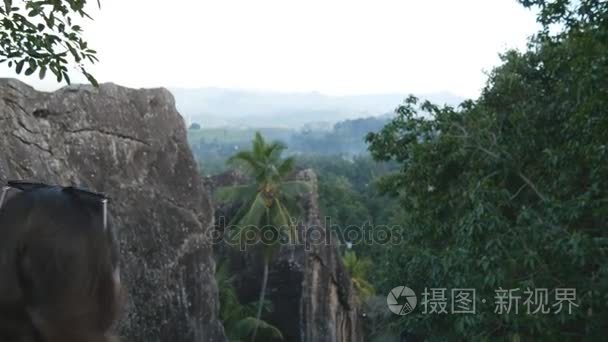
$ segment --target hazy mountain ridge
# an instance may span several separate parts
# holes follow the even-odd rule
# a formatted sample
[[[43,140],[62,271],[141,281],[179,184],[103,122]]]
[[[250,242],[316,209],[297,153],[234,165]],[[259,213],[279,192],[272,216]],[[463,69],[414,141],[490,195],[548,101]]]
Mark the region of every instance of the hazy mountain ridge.
[[[343,120],[380,115],[394,110],[409,95],[397,93],[361,95],[335,96],[325,95],[317,92],[303,93],[288,93],[211,88],[199,88],[193,89],[175,88],[171,90],[175,97],[178,108],[188,123],[193,122],[198,122],[204,127],[282,127],[299,128],[309,123],[324,123],[332,124]],[[457,105],[465,99],[447,92],[436,93],[416,95],[421,98],[428,99],[439,104]]]

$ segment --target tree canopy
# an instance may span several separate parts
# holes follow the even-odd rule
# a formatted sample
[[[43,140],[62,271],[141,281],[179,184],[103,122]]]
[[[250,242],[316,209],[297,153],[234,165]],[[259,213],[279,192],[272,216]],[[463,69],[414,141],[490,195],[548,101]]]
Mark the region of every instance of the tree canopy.
[[[59,83],[63,81],[70,83],[68,66],[72,65],[78,69],[92,84],[97,85],[97,81],[86,69],[86,63],[94,63],[98,61],[97,52],[91,48],[82,36],[83,31],[78,19],[91,18],[85,11],[87,0],[4,0],[0,7],[0,63],[6,63],[19,74],[31,75],[37,72],[40,79],[46,78],[47,72],[53,73]]]
[[[523,1],[523,5],[539,7],[538,20],[543,26],[524,52],[510,51],[502,55],[503,63],[492,72],[479,100],[465,102],[459,108],[441,107],[410,97],[397,111],[396,117],[379,132],[369,134],[370,150],[377,160],[394,160],[402,166],[400,171],[383,179],[380,186],[384,192],[398,198],[406,213],[402,219],[403,244],[388,247],[383,277],[386,287],[400,285],[405,281],[422,294],[423,288],[477,288],[477,315],[432,315],[412,314],[398,324],[437,340],[595,340],[603,337],[608,319],[608,171],[608,3],[604,1]],[[575,310],[529,315],[521,307],[519,314],[496,315],[492,305],[498,288],[520,289],[521,303],[526,299],[523,291],[528,288],[548,288],[552,299],[557,288],[575,288],[577,294]]]

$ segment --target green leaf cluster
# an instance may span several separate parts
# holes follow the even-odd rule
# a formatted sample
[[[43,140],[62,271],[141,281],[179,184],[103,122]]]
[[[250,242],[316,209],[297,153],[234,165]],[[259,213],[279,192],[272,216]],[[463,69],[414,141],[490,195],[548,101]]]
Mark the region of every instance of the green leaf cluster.
[[[97,52],[89,46],[82,36],[82,27],[77,23],[78,19],[91,18],[85,11],[86,0],[5,0],[0,6],[0,63],[6,63],[19,74],[23,73],[28,76],[37,73],[40,79],[46,78],[47,72],[52,72],[58,82],[64,81],[69,84],[70,80],[68,69],[68,65],[74,65],[93,85],[97,86],[97,81],[86,69],[85,64],[98,62]]]
[[[375,290],[372,284],[368,280],[368,275],[372,266],[372,261],[367,258],[359,258],[354,251],[346,251],[343,257],[343,262],[346,269],[349,273],[352,282],[357,294],[359,300],[363,301],[375,294]]]

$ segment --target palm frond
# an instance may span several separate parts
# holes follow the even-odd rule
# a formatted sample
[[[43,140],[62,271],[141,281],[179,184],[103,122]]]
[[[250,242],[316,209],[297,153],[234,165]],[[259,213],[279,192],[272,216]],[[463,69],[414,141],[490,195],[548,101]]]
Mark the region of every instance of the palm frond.
[[[247,237],[252,237],[259,236],[259,227],[263,224],[262,219],[267,215],[267,209],[262,194],[258,193],[252,202],[242,206],[236,216],[230,222],[229,226],[230,228],[226,235],[231,244],[239,244],[241,248],[245,247],[252,241],[247,241]],[[253,230],[253,234],[249,234],[247,233]]]
[[[295,227],[294,223],[290,214],[280,201],[275,198],[275,202],[271,209],[273,210],[272,215],[273,222],[275,225],[280,227],[280,233],[283,235],[287,234],[289,241],[294,241],[295,237]]]
[[[357,292],[359,299],[364,300],[374,295],[375,293],[375,289],[372,284],[367,281],[363,279],[356,278],[352,278],[352,282],[354,287]]]
[[[251,201],[257,192],[257,188],[253,185],[240,185],[238,186],[228,186],[220,187],[215,191],[213,195],[214,201],[218,203],[233,202],[244,202]]]
[[[280,227],[281,231],[285,229],[291,225],[291,220],[289,219],[289,215],[286,211],[281,203],[278,199],[275,199],[273,204],[270,209],[271,220],[271,224],[277,227]]]
[[[351,277],[352,282],[359,298],[359,299],[364,300],[375,293],[374,287],[366,280],[369,270],[372,265],[371,260],[358,258],[354,251],[347,251],[343,257],[343,262]]]
[[[231,286],[233,277],[230,274],[228,266],[225,262],[219,262],[216,268],[216,272],[215,276],[218,287],[221,285],[226,287]]]
[[[280,184],[280,190],[283,195],[287,197],[295,198],[311,192],[313,187],[310,182],[302,181],[287,181]]]
[[[260,160],[264,160],[266,156],[265,157],[266,144],[265,140],[259,131],[258,130],[255,134],[254,140],[252,142],[252,148],[253,146],[252,152],[256,159]]]
[[[287,146],[281,142],[277,141],[275,141],[265,146],[265,155],[268,159],[270,161],[276,162],[280,160],[280,157],[282,153],[286,148],[287,150]]]
[[[291,157],[284,159],[281,163],[277,168],[278,173],[281,178],[282,178],[288,175],[292,172],[295,167],[295,158]]]
[[[266,213],[267,209],[262,193],[258,193],[253,201],[249,206],[248,210],[244,216],[237,222],[237,225],[242,226],[257,226],[261,224],[262,219]]]
[[[347,251],[343,257],[343,261],[345,266],[351,275],[352,276],[363,277],[367,276],[367,274],[372,265],[371,261],[368,259],[364,259],[358,258],[354,251]]]
[[[304,219],[305,210],[301,202],[295,197],[285,196],[281,196],[280,199],[282,205],[290,218],[291,218],[294,225],[300,220]]]
[[[264,165],[261,160],[254,155],[251,151],[240,151],[235,154],[228,159],[227,162],[229,165],[243,166],[250,172],[259,170],[264,168]]]
[[[259,304],[259,300],[256,300],[245,305],[246,309],[245,312],[248,312],[247,316],[251,316],[254,317]],[[267,299],[265,299],[262,305],[263,309],[263,312],[272,312],[273,310],[273,305],[271,301]]]
[[[241,319],[245,313],[245,307],[240,304],[237,294],[232,284],[233,278],[230,274],[226,263],[220,263],[216,271],[216,280],[219,292],[220,310],[219,314],[220,318],[223,322],[229,322]]]
[[[256,327],[257,325],[258,333],[258,340],[265,341],[269,339],[283,339],[283,336],[280,330],[276,327],[262,320],[259,320],[254,317],[246,317],[235,324],[234,327],[235,331],[237,331],[239,336],[247,337],[251,335]]]
[[[229,222],[229,226],[234,226],[238,225],[238,224],[249,211],[251,205],[254,201],[255,200],[255,196],[257,196],[257,191],[256,194],[250,199],[243,202],[235,214],[230,220]]]

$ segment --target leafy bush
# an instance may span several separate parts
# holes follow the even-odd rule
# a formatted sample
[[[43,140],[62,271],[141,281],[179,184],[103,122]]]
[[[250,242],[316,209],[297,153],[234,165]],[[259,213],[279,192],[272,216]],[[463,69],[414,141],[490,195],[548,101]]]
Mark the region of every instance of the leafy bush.
[[[608,318],[608,188],[608,61],[608,4],[604,1],[522,1],[527,5],[540,5],[539,20],[544,26],[524,53],[510,51],[503,56],[503,64],[494,70],[482,95],[478,100],[465,102],[457,109],[437,106],[411,97],[397,111],[398,116],[380,132],[368,135],[371,153],[378,160],[392,160],[401,164],[401,170],[381,182],[382,191],[399,198],[404,211],[403,244],[389,247],[384,273],[386,281],[397,286],[405,282],[422,294],[423,288],[477,288],[477,315],[434,315],[412,314],[402,321],[403,326],[438,340],[603,340]],[[556,288],[576,288],[576,305],[570,315],[565,309],[559,313],[529,315],[524,312],[499,315],[493,313],[493,299],[499,286],[505,289],[548,288],[553,298]],[[484,306],[480,298],[490,299]]]

